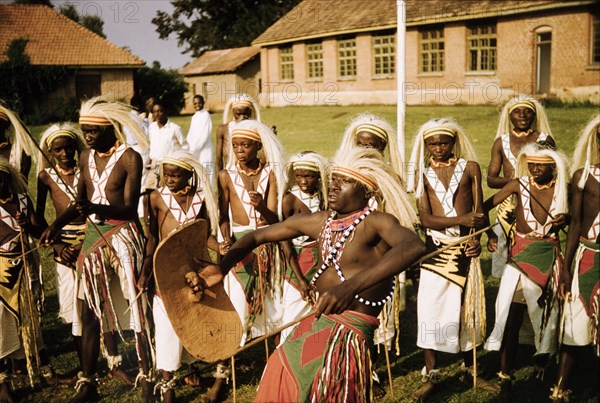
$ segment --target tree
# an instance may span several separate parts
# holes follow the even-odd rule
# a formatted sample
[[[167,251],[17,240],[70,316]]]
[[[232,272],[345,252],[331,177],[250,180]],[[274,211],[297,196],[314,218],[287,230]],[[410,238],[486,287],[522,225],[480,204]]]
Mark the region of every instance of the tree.
[[[156,17],[152,19],[160,38],[165,40],[170,34],[176,33],[179,47],[185,45],[184,53],[191,52],[192,56],[197,57],[207,50],[223,49],[250,45],[253,40],[276,21],[295,6],[301,0],[275,0],[271,1],[257,0],[171,0],[175,12],[170,15],[163,11],[158,11]]]
[[[87,15],[81,16],[73,4],[64,4],[58,9],[62,14],[100,36],[106,38],[104,31],[103,33],[104,22],[100,16],[94,15]]]
[[[0,63],[0,98],[4,99],[27,123],[40,124],[50,121],[72,120],[76,110],[76,104],[74,99],[53,99],[52,103],[44,106],[40,100],[57,89],[66,81],[75,74],[74,70],[61,66],[35,66],[30,63],[30,59],[26,52],[28,39],[24,38],[13,39],[9,44],[5,52],[6,60]]]
[[[176,70],[170,69],[162,69],[159,62],[154,61],[151,67],[142,67],[135,72],[134,79],[136,94],[144,100],[150,97],[154,97],[160,99],[163,103],[169,114],[178,114],[185,104],[184,95],[187,89],[187,86],[182,77]]]

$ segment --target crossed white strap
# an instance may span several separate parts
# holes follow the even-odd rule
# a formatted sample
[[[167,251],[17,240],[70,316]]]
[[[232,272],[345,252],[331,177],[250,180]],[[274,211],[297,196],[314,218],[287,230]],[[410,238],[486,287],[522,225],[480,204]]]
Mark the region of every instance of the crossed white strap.
[[[16,219],[7,211],[0,205],[0,219],[11,229],[18,233],[15,237],[1,245],[0,246],[0,251],[6,252],[10,252],[17,246],[19,241],[20,227],[17,223]],[[19,209],[23,214],[27,215],[27,194],[23,193],[17,194],[19,205]]]
[[[454,195],[463,176],[467,161],[461,158],[457,161],[451,178],[449,184],[448,189],[446,189],[434,170],[430,166],[426,168],[425,173],[424,173],[429,183],[432,187],[444,210],[445,217],[456,217],[457,214],[454,205]],[[446,228],[446,234],[452,236],[456,236],[460,235],[460,226],[456,225],[451,227]]]
[[[522,189],[521,192],[521,202],[523,207],[524,217],[527,223],[532,230],[532,231],[541,236],[546,236],[552,227],[551,223],[554,210],[555,210],[556,198],[556,190],[555,188],[552,201],[545,224],[541,224],[535,217],[533,213],[533,209],[531,208],[532,196],[531,198],[530,180],[528,176],[523,176],[518,180]]]
[[[587,238],[596,240],[600,232],[600,210],[595,218],[595,219],[588,231],[588,235]],[[595,166],[591,168],[590,173],[596,180],[598,182],[600,182],[600,167]]]
[[[248,191],[245,187],[240,173],[235,165],[228,167],[228,172],[233,184],[237,195],[242,203],[243,206],[249,220],[249,226],[256,229],[256,224],[259,220],[261,216],[250,203],[250,196]],[[260,174],[259,182],[255,191],[264,196],[269,180],[271,169],[269,165],[265,165]]]
[[[70,201],[74,201],[74,195],[76,195],[76,191],[80,175],[79,167],[75,167],[74,181],[72,186],[70,186],[64,181],[59,178],[59,176],[55,170],[51,168],[45,168],[46,171],[50,177],[56,184],[61,191],[66,194]]]
[[[303,204],[307,206],[311,212],[315,212],[319,211],[320,205],[320,198],[318,192],[312,197],[304,192],[296,185],[290,189],[290,193],[299,199]]]
[[[169,209],[174,218],[181,224],[183,224],[189,221],[193,221],[198,215],[202,207],[204,199],[203,189],[200,189],[195,192],[191,202],[186,212],[185,213],[168,187],[163,187],[158,190],[163,200]]]
[[[101,176],[98,173],[96,163],[94,158],[96,151],[92,149],[88,158],[90,177],[91,177],[94,191],[90,201],[95,204],[108,205],[110,204],[106,195],[105,188],[108,180],[117,162],[129,146],[126,144],[121,144],[110,157]]]

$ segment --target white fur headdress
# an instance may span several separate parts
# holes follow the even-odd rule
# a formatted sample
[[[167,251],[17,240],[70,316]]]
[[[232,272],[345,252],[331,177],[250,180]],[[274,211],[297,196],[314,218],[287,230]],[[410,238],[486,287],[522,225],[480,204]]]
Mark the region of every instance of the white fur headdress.
[[[555,162],[554,176],[556,180],[555,186],[556,214],[560,214],[568,212],[568,201],[567,194],[569,178],[567,172],[567,159],[563,153],[545,147],[541,147],[536,143],[530,144],[523,147],[517,158],[517,163],[515,173],[517,180],[525,176],[530,177],[527,158],[532,156],[547,157],[551,158]]]
[[[309,151],[305,151],[294,155],[288,160],[287,167],[287,178],[286,191],[289,191],[295,184],[294,173],[295,169],[308,169],[318,171],[320,178],[320,187],[319,189],[323,203],[326,203],[328,186],[327,161],[323,156],[315,152]]]
[[[270,166],[276,178],[277,184],[278,206],[278,214],[281,220],[282,214],[282,208],[281,203],[285,187],[286,179],[284,175],[284,167],[286,159],[283,147],[279,139],[267,125],[255,120],[243,120],[236,125],[235,130],[248,131],[257,134],[256,141],[260,141],[263,147],[259,151],[258,156],[262,163]],[[232,167],[238,162],[234,152],[230,152],[227,167],[228,168]]]
[[[331,172],[338,172],[344,175],[354,177],[347,173],[349,169],[365,180],[356,179],[373,192],[378,204],[382,205],[385,212],[394,215],[402,225],[412,230],[417,220],[417,216],[409,201],[407,194],[402,185],[399,175],[392,169],[390,164],[386,163],[379,152],[373,149],[365,149],[356,147],[349,150],[338,150],[331,165]],[[340,167],[344,171],[339,171]]]
[[[503,134],[512,132],[513,127],[510,118],[510,112],[516,104],[532,104],[535,108],[536,116],[531,128],[540,133],[545,133],[551,137],[553,136],[548,123],[548,119],[544,108],[538,100],[528,95],[521,94],[509,100],[505,105],[500,115],[500,119],[495,139],[501,137]]]
[[[407,173],[407,192],[415,192],[415,197],[420,198],[423,194],[424,185],[423,178],[426,166],[428,166],[431,156],[426,147],[424,137],[425,133],[430,132],[436,128],[445,129],[449,129],[454,135],[455,142],[453,150],[453,153],[456,158],[462,158],[468,161],[477,161],[475,152],[472,145],[461,126],[459,126],[452,118],[440,118],[436,119],[431,119],[420,127],[413,143],[413,147]]]
[[[164,183],[163,168],[163,164],[172,164],[180,167],[184,169],[192,171],[191,185],[197,189],[202,189],[204,194],[204,201],[211,228],[211,234],[216,235],[218,228],[218,208],[217,199],[211,186],[210,180],[208,175],[202,164],[198,162],[190,152],[186,150],[178,149],[160,162],[160,174],[162,183]]]
[[[133,108],[129,105],[119,102],[113,102],[101,97],[96,97],[88,100],[83,103],[80,110],[79,124],[102,125],[100,126],[111,125],[114,127],[116,137],[122,143],[126,143],[127,139],[123,128],[126,128],[135,138],[140,148],[143,152],[147,151],[149,147],[149,141],[143,129],[139,124],[137,120],[133,118],[131,112]]]
[[[7,138],[11,144],[11,151],[9,159],[10,163],[17,167],[21,167],[21,160],[23,152],[35,161],[36,156],[35,151],[37,148],[30,135],[29,134],[28,130],[16,113],[4,106],[2,102],[0,102],[0,119],[10,122],[11,127],[7,131]]]
[[[76,149],[79,155],[87,146],[87,144],[80,129],[72,123],[66,123],[52,124],[45,130],[40,139],[40,150],[38,160],[38,165],[37,174],[50,166],[51,157],[49,151],[51,144],[56,138],[63,137],[68,137],[74,140],[76,144]]]
[[[384,150],[384,158],[391,164],[393,169],[399,174],[402,180],[404,180],[404,168],[400,153],[398,146],[396,131],[390,123],[379,117],[369,113],[365,113],[359,115],[352,120],[345,130],[340,145],[340,149],[348,150],[353,147],[357,147],[356,138],[357,133],[370,126],[375,126],[376,135],[382,139],[386,144],[387,154]],[[377,128],[382,129],[377,131]]]
[[[598,137],[598,133],[600,130],[600,114],[594,117],[590,120],[581,134],[574,151],[572,164],[571,167],[571,175],[578,169],[583,168],[583,172],[580,180],[578,184],[579,189],[583,189],[589,175],[592,166],[600,163],[600,155]]]
[[[226,124],[233,120],[233,108],[241,105],[250,107],[252,111],[250,119],[254,120],[261,121],[259,106],[256,100],[250,96],[246,94],[236,94],[228,100],[225,106],[223,113],[223,123]]]

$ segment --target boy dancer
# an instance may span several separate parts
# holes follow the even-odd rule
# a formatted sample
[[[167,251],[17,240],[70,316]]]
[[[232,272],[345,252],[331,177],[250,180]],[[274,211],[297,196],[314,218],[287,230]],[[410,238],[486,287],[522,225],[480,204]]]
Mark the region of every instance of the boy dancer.
[[[235,161],[218,174],[220,230],[224,240],[224,252],[237,239],[254,229],[278,222],[285,180],[282,167],[284,159],[282,145],[274,134],[266,125],[254,120],[245,120],[238,123],[231,132],[232,157]],[[240,318],[245,330],[244,343],[248,334],[255,337],[267,332],[264,328],[265,322],[276,327],[281,321],[282,310],[281,301],[283,268],[277,245],[271,244],[262,246],[250,254],[229,273],[225,282],[225,288]],[[218,367],[216,374],[217,379],[209,394],[209,399],[216,399],[224,382],[228,377],[229,370],[222,362]],[[260,274],[256,279],[255,272]]]
[[[374,150],[354,149],[336,156],[329,187],[329,207],[333,210],[294,216],[280,223],[254,231],[237,242],[218,266],[212,265],[199,270],[199,278],[190,281],[190,287],[196,291],[221,281],[232,266],[260,244],[291,239],[304,235],[318,240],[322,265],[310,282],[316,286],[320,296],[315,308],[316,316],[304,319],[290,336],[270,357],[258,390],[257,401],[351,401],[362,402],[371,400],[371,376],[369,351],[373,342],[373,332],[378,324],[377,316],[386,300],[391,299],[395,274],[405,269],[424,253],[424,246],[411,229],[401,226],[394,215],[372,210],[368,203],[373,196],[387,201],[395,215],[414,215],[404,192],[398,182],[397,176]]]
[[[53,124],[43,134],[40,140],[40,148],[42,153],[39,157],[37,197],[36,210],[40,219],[44,217],[48,193],[55,207],[56,216],[60,216],[75,199],[80,174],[75,155],[79,155],[86,147],[85,141],[80,130],[68,124]],[[71,223],[66,225],[61,231],[58,241],[53,245],[56,268],[57,291],[59,303],[59,311],[58,315],[64,323],[71,324],[77,354],[80,356],[80,344],[81,328],[80,309],[77,296],[78,285],[75,265],[85,234],[85,217],[78,217]]]
[[[539,102],[530,96],[521,95],[508,100],[502,111],[496,137],[491,150],[491,158],[488,168],[487,184],[491,188],[500,189],[512,179],[515,171],[516,163],[516,156],[525,145],[533,143],[545,144],[555,148],[555,143],[550,130],[544,108]],[[492,274],[500,279],[504,267],[507,261],[507,240],[511,235],[511,228],[514,222],[514,213],[515,205],[514,198],[510,197],[504,200],[498,207],[497,218],[498,225],[493,229],[498,238],[497,250],[492,254]],[[503,176],[499,177],[501,171]]]
[[[325,209],[327,190],[326,162],[325,158],[315,152],[307,151],[292,156],[288,161],[287,184],[287,189],[282,201],[282,212],[284,220],[297,214],[318,212]],[[282,324],[289,323],[306,314],[310,311],[310,305],[314,303],[314,291],[310,288],[308,283],[316,271],[318,262],[318,246],[315,239],[305,236],[292,239],[293,251],[286,251],[291,272],[286,271],[283,292],[283,304],[285,308],[283,312]],[[281,333],[281,342],[283,342],[294,328],[288,328]],[[289,246],[289,242],[281,242],[285,249]]]
[[[216,135],[217,139],[215,168],[217,173],[236,161],[231,148],[231,139],[230,134],[239,122],[250,119],[260,122],[261,121],[258,103],[251,97],[245,94],[237,94],[229,99],[226,104],[223,113],[223,123],[217,128]]]
[[[159,239],[163,239],[182,225],[199,218],[204,218],[210,223],[211,233],[208,240],[208,246],[218,252],[218,245],[214,235],[218,226],[218,219],[216,198],[213,194],[207,174],[201,164],[187,151],[179,150],[162,160],[162,168],[161,172],[165,186],[153,191],[150,195],[150,221],[149,236],[146,246],[146,255],[141,276],[138,282],[140,289],[145,289],[153,269],[153,258]],[[162,380],[160,384],[161,399],[165,402],[174,402],[175,398],[173,373],[181,366],[183,355],[190,357],[184,349],[168,317],[158,290],[153,300],[153,314],[155,329],[156,357],[156,368],[162,372]]]
[[[575,149],[572,168],[574,172],[572,182],[572,217],[567,236],[565,263],[562,269],[559,291],[561,298],[565,300],[564,307],[565,315],[561,338],[557,381],[550,397],[554,401],[568,401],[570,391],[565,389],[570,374],[573,367],[576,353],[583,350],[581,347],[593,344],[596,355],[600,358],[600,204],[600,114],[589,122],[582,134]]]
[[[126,126],[135,135],[140,146],[147,147],[147,140],[142,129],[130,116],[130,107],[124,104],[108,102],[101,98],[93,98],[82,104],[79,121],[86,141],[91,148],[83,151],[79,161],[81,176],[78,186],[76,204],[68,207],[44,233],[39,243],[48,245],[55,239],[62,228],[81,214],[90,215],[85,240],[76,266],[81,275],[81,287],[79,297],[87,302],[82,305],[82,374],[78,381],[78,392],[72,401],[77,402],[89,401],[97,396],[95,375],[100,346],[100,333],[102,333],[107,350],[110,369],[118,369],[121,362],[116,337],[124,327],[129,326],[134,330],[142,383],[142,401],[152,401],[152,386],[150,382],[152,360],[149,342],[149,330],[145,318],[146,296],[142,294],[139,298],[136,283],[142,263],[144,242],[137,216],[137,206],[140,195],[142,160],[139,154],[127,146],[122,128]],[[129,318],[122,314],[129,303],[131,309]]]
[[[473,371],[473,350],[482,343],[485,333],[485,301],[479,256],[481,249],[478,238],[473,238],[464,244],[458,245],[421,264],[417,306],[418,323],[417,346],[423,348],[425,363],[422,372],[424,384],[412,395],[417,399],[426,399],[440,381],[439,371],[436,367],[436,351],[451,353],[463,352],[464,366],[469,372]],[[429,251],[435,251],[453,242],[484,224],[481,172],[472,147],[462,128],[450,118],[431,119],[421,127],[415,139],[410,164],[408,189],[415,192],[421,224],[426,231],[426,243]],[[497,386],[477,377],[477,386],[490,390],[497,390]],[[472,381],[471,375],[465,375],[464,381]]]
[[[556,349],[556,332],[557,310],[554,303],[559,264],[561,258],[557,233],[559,228],[565,225],[565,215],[568,209],[566,168],[563,156],[555,151],[532,144],[524,147],[517,159],[516,178],[507,183],[501,191],[485,202],[484,208],[486,212],[512,195],[516,195],[516,232],[509,254],[510,259],[503,272],[496,302],[496,313],[494,330],[486,341],[485,349],[495,351],[500,350],[501,358],[501,369],[499,373],[501,390],[501,399],[510,400],[512,373],[517,352],[519,331],[526,309],[532,324],[535,338],[536,355],[554,353]],[[487,247],[494,251],[497,239],[491,238]]]
[[[340,150],[348,150],[354,147],[367,148],[373,148],[380,152],[386,161],[391,164],[393,170],[404,180],[404,168],[397,142],[396,132],[390,123],[383,119],[369,113],[363,113],[354,118],[345,130],[340,145]]]

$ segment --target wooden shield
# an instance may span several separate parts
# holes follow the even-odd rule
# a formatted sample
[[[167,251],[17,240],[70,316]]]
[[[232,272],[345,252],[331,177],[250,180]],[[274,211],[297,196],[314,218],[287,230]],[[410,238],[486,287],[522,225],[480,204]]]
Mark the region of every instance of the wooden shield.
[[[189,353],[202,361],[212,363],[226,358],[239,348],[242,336],[242,323],[221,283],[205,291],[201,302],[194,302],[190,297],[191,291],[185,280],[185,274],[201,267],[194,261],[194,257],[199,257],[207,261],[211,259],[206,248],[208,227],[206,221],[200,219],[183,225],[160,242],[154,256],[154,272],[158,290],[163,301],[166,311],[176,333]]]

